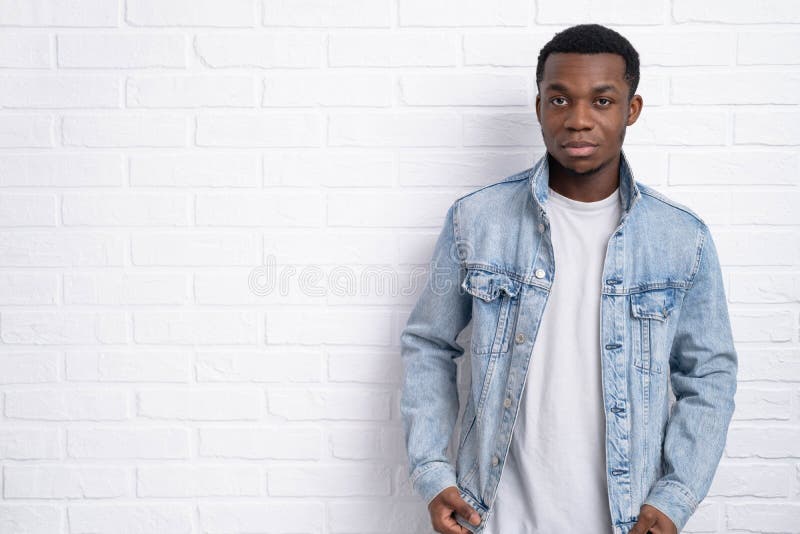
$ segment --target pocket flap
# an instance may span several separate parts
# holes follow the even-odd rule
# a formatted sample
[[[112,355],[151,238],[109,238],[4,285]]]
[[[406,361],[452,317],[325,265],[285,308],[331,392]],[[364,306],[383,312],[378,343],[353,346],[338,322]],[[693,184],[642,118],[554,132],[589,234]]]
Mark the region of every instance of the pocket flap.
[[[664,288],[662,289],[655,289],[631,294],[632,315],[639,318],[648,318],[662,321],[666,320],[670,313],[674,308],[676,304],[676,292],[675,288]]]
[[[510,296],[515,296],[519,290],[519,283],[514,280],[507,275],[484,270],[471,268],[467,270],[466,275],[462,283],[462,288],[470,294],[488,302],[493,300],[499,297],[501,292],[505,293]]]

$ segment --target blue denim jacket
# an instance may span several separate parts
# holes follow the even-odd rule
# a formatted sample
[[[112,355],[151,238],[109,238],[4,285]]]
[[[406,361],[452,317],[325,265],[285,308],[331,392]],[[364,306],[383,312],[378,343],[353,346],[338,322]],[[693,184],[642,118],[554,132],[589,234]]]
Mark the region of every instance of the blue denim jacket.
[[[665,513],[681,529],[707,493],[722,454],[734,405],[737,365],[721,271],[714,242],[705,221],[689,209],[635,180],[623,151],[620,164],[620,192],[623,214],[608,242],[601,281],[600,346],[604,408],[607,487],[614,534],[627,534],[636,522],[642,504],[650,504]],[[481,532],[490,516],[512,436],[534,343],[556,269],[547,213],[548,159],[545,153],[533,167],[457,199],[448,210],[434,252],[427,281],[401,335],[404,376],[400,406],[413,489],[428,503],[445,488],[453,485],[482,518],[477,528],[458,516],[457,521],[470,531]],[[455,359],[466,351],[455,339],[471,320],[470,382],[453,465],[447,453],[459,411]]]

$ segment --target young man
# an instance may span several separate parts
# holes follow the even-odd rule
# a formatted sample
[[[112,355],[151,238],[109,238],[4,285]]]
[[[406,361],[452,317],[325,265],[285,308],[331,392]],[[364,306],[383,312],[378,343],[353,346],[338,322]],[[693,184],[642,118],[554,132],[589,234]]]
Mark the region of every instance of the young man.
[[[719,260],[709,228],[697,214],[634,179],[622,149],[626,128],[638,119],[643,99],[635,94],[639,77],[638,55],[626,38],[600,25],[579,25],[560,32],[542,49],[538,59],[536,110],[547,152],[531,168],[457,199],[449,209],[435,248],[429,280],[410,315],[401,339],[405,373],[401,409],[413,487],[427,502],[434,530],[441,533],[475,532],[497,534],[580,532],[625,534],[673,534],[682,529],[708,491],[722,453],[734,405],[737,366]],[[454,466],[446,453],[459,410],[455,359],[465,351],[455,339],[471,320],[470,387],[460,429]]]

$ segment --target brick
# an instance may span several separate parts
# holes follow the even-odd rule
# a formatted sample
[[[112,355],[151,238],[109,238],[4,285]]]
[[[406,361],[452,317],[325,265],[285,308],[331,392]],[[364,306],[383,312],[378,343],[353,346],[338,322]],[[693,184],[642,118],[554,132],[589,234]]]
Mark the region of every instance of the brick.
[[[463,39],[464,65],[474,65],[500,67],[536,67],[540,50],[552,37],[552,34],[540,31],[532,32],[525,31],[520,33],[484,33],[472,32],[465,34]],[[532,77],[535,85],[535,70]]]
[[[0,26],[54,26],[77,27],[118,27],[119,4],[102,0],[30,0],[21,4],[13,0],[0,0]]]
[[[287,348],[278,350],[237,352],[226,350],[197,352],[197,382],[320,382],[322,378],[322,358],[317,351]]]
[[[508,152],[492,151],[481,151],[469,152],[451,151],[401,152],[398,157],[399,161],[398,181],[401,186],[440,186],[471,187],[488,185],[529,168],[533,165],[532,157],[528,151],[513,150]]]
[[[390,473],[387,467],[366,465],[360,466],[329,466],[321,465],[305,467],[276,467],[268,469],[268,492],[270,496],[326,496],[339,497],[362,496],[388,496],[390,492]]]
[[[257,344],[258,336],[257,312],[206,311],[176,311],[154,312],[134,312],[134,338],[137,343],[185,345],[208,344]]]
[[[216,68],[229,67],[292,68],[313,68],[322,66],[325,46],[324,34],[275,32],[265,34],[251,33],[229,34],[207,34],[197,35],[194,40],[194,51],[206,67]]]
[[[746,464],[722,462],[719,466],[708,494],[710,496],[747,497],[790,497],[793,480],[793,473],[790,465],[777,465],[764,463],[754,464]]]
[[[333,230],[325,232],[313,231],[296,233],[273,231],[266,233],[263,238],[265,257],[274,259],[279,265],[292,263],[313,265],[328,264],[385,264],[394,262],[398,257],[398,250],[405,254],[409,249],[400,248],[399,235],[394,232],[355,231],[351,229]],[[421,247],[418,237],[416,246]]]
[[[124,312],[50,311],[4,311],[0,320],[0,337],[4,343],[45,345],[52,344],[96,344],[125,343],[129,341],[128,326],[128,314]]]
[[[416,31],[412,31],[395,33],[369,31],[347,32],[330,32],[328,44],[328,64],[333,67],[385,67],[426,66],[431,67],[456,66],[460,51],[460,41],[457,35]]]
[[[556,2],[537,2],[537,8],[536,23],[541,24],[577,24],[589,21],[600,24],[621,25],[629,24],[636,25],[655,25],[665,23],[668,16],[664,4],[657,2],[645,3],[634,0],[615,0],[607,4],[598,4],[588,0],[580,0],[570,4],[569,9],[564,9],[564,5]]]
[[[137,396],[137,415],[151,419],[214,420],[252,420],[260,418],[264,412],[264,396],[262,391],[255,389],[214,389],[204,388],[200,390],[180,390],[168,389],[138,391]]]
[[[380,383],[386,384],[399,383],[402,379],[402,361],[395,352],[356,352],[351,349],[345,350],[333,349],[328,351],[328,379],[333,382],[347,382]]]
[[[671,108],[643,110],[636,123],[626,130],[626,142],[635,145],[726,145],[728,118],[725,111],[684,110]],[[692,128],[687,128],[686,124],[691,124]]]
[[[387,534],[401,534],[405,532],[429,532],[431,528],[431,520],[428,510],[417,501],[404,502],[395,498],[383,499],[372,498],[367,501],[352,499],[344,501],[329,509],[328,520],[332,530],[336,532],[381,532]]]
[[[58,275],[49,273],[24,273],[11,271],[0,273],[0,304],[8,305],[21,304],[55,304],[58,298]]]
[[[525,106],[531,103],[529,76],[485,74],[408,74],[400,76],[400,102],[412,106],[458,106]]]
[[[773,503],[747,503],[737,504],[731,503],[726,505],[726,528],[733,530],[772,532],[786,532],[796,528],[796,519],[800,514],[800,505],[787,502],[777,502]]]
[[[791,391],[786,389],[768,389],[748,387],[737,388],[736,399],[736,409],[733,417],[737,420],[787,420],[791,418]]]
[[[263,25],[268,26],[318,27],[389,27],[393,5],[389,0],[341,0],[335,3],[324,0],[295,0],[289,4],[278,0],[263,0]]]
[[[543,146],[541,135],[541,128],[537,119],[535,113],[464,113],[463,126],[464,146]]]
[[[727,231],[714,233],[715,239],[722,265],[764,266],[797,265],[800,260],[800,237],[794,231],[746,230],[738,230],[734,232]]]
[[[452,27],[475,26],[526,26],[530,18],[529,13],[531,9],[529,0],[502,0],[495,2],[482,2],[478,0],[398,0],[398,14],[400,26],[447,26]]]
[[[800,272],[756,271],[749,270],[731,273],[731,291],[729,295],[730,302],[757,303],[787,303],[800,302]]]
[[[691,0],[674,0],[672,9],[673,17],[676,22],[706,22],[740,24],[777,23],[783,23],[800,22],[800,13],[796,8],[796,4],[791,0],[767,0],[757,3],[744,2],[740,3],[734,3],[723,0],[707,0],[703,2],[695,2]]]
[[[746,65],[757,64],[800,64],[800,57],[796,52],[800,47],[800,32],[770,30],[768,31],[751,31],[739,32],[737,46],[737,63]]]
[[[58,64],[59,68],[119,68],[123,69],[146,68],[185,68],[188,48],[185,35],[175,34],[142,34],[98,33],[96,34],[63,34],[57,36]]]
[[[81,193],[64,193],[62,199],[62,218],[65,226],[145,226],[149,227],[168,226],[186,226],[190,223],[189,198],[186,194],[158,193],[103,193],[97,194],[83,192]]]
[[[800,176],[795,170],[800,167],[800,156],[795,152],[788,152],[761,150],[744,150],[728,151],[705,150],[671,153],[669,157],[669,185],[721,184],[740,185],[751,184],[757,181],[761,185],[794,185],[800,182]],[[771,169],[769,173],[764,173],[765,168]]]
[[[7,350],[0,357],[0,384],[15,384],[56,382],[59,378],[61,365],[58,353],[53,351],[19,352],[11,352]],[[3,455],[0,450],[0,458]]]
[[[51,66],[52,60],[49,35],[39,34],[13,33],[6,30],[0,37],[0,68],[47,69]],[[0,17],[7,14],[3,13]]]
[[[232,530],[236,532],[270,532],[268,531],[321,533],[326,523],[325,504],[307,499],[302,502],[274,499],[259,499],[258,502],[224,502],[202,501],[197,504],[200,528],[205,532],[227,532]]]
[[[282,150],[263,154],[264,183],[268,186],[297,187],[314,187],[318,186],[333,187],[390,187],[395,180],[394,159],[392,153],[388,151],[348,152],[329,151],[323,152],[315,150]]]
[[[44,459],[58,459],[63,457],[64,444],[61,435],[61,430],[54,427],[11,427],[6,424],[6,428],[0,428],[0,458],[15,460]]]
[[[739,369],[738,373],[739,381],[753,381],[800,382],[800,351],[793,349],[776,348],[772,348],[759,350],[755,349],[739,349]]]
[[[131,240],[133,265],[139,265],[239,265],[252,266],[258,263],[261,256],[261,248],[256,235],[248,233],[193,232],[188,234],[182,233],[145,233],[132,236]]]
[[[60,74],[56,75],[39,74],[34,76],[15,75],[0,77],[0,105],[5,108],[29,108],[42,109],[65,108],[120,108],[121,84],[116,77],[96,75],[91,76]]]
[[[457,146],[461,140],[461,120],[457,114],[444,112],[434,113],[430,112],[408,113],[387,112],[383,113],[332,113],[329,117],[328,127],[329,145],[334,146],[359,146],[363,147],[386,146],[414,146],[419,147],[442,146]]]
[[[455,193],[421,193],[409,192],[393,193],[351,192],[333,192],[328,195],[327,210],[327,222],[329,226],[370,227],[440,227],[443,215],[459,194]]]
[[[0,514],[5,524],[11,525],[19,532],[24,532],[28,534],[49,534],[64,530],[66,523],[66,515],[63,509],[58,505],[32,504],[0,504]]]
[[[119,154],[85,154],[77,153],[51,154],[40,152],[33,154],[18,154],[0,155],[0,186],[50,187],[121,186],[124,180],[123,157]]]
[[[170,0],[166,2],[162,0],[127,0],[126,4],[125,19],[128,24],[134,26],[202,26],[225,27],[253,27],[256,22],[255,12],[252,0],[228,0],[223,4],[213,0]]]
[[[6,498],[39,499],[60,499],[64,498],[85,499],[132,497],[128,488],[133,484],[128,468],[84,465],[9,465],[4,468],[4,494]]]
[[[136,495],[140,498],[160,497],[167,498],[206,497],[222,496],[229,497],[255,497],[264,495],[265,475],[262,468],[258,468],[252,465],[199,465],[160,465],[136,467]]]
[[[188,459],[190,455],[190,432],[188,428],[153,427],[128,428],[107,426],[92,428],[76,427],[67,429],[67,451],[70,458],[103,459]]]
[[[199,431],[199,454],[204,457],[248,459],[305,460],[319,460],[322,455],[322,432],[319,428],[287,426],[275,426],[259,428],[239,428],[226,426],[221,428],[201,427]]]
[[[9,193],[0,193],[0,226],[7,227],[23,226],[27,227],[36,226],[55,226],[57,222],[56,212],[57,200],[55,196],[51,194]]]
[[[735,342],[787,342],[792,340],[795,327],[792,315],[787,311],[777,310],[770,312],[759,312],[733,311],[731,315],[731,322]]]
[[[0,233],[0,265],[7,266],[109,266],[122,264],[124,252],[123,247],[125,241],[124,236],[105,233],[40,232],[26,231]]]
[[[307,192],[270,192],[261,193],[199,193],[196,198],[196,225],[201,226],[248,226],[288,228],[295,227],[319,227],[324,225],[325,209],[325,197],[323,193]]]
[[[333,70],[322,72],[296,72],[268,75],[263,80],[263,97],[261,103],[262,107],[300,107],[315,106],[390,107],[392,103],[393,80],[391,75],[380,73],[337,72]]]
[[[128,419],[130,411],[127,392],[120,390],[98,389],[72,390],[48,390],[30,389],[32,390],[6,392],[5,399],[5,414],[8,418],[17,419],[60,421],[90,420],[97,421],[120,421]]]
[[[673,66],[677,67],[692,66],[703,66],[730,65],[733,61],[736,48],[736,33],[724,31],[714,31],[709,29],[676,31],[669,27],[667,31],[635,30],[626,31],[625,35],[640,54],[640,62],[642,66]],[[641,74],[646,75],[646,71]]]
[[[125,116],[108,115],[104,116],[67,116],[62,119],[62,138],[64,145],[86,147],[186,147],[189,135],[187,118],[173,115],[145,116]]]
[[[139,503],[133,504],[117,504],[71,503],[68,510],[69,514],[69,526],[71,533],[80,534],[92,534],[98,532],[119,532],[121,525],[125,532],[168,532],[174,534],[190,534],[193,529],[194,505],[174,503],[164,504]]]
[[[252,115],[205,115],[197,117],[197,127],[196,142],[200,146],[257,147],[278,147],[321,146],[323,138],[323,123],[319,115],[312,113],[302,113],[275,112],[266,114]]]
[[[732,192],[732,224],[784,225],[800,225],[800,213],[795,209],[800,203],[800,193],[787,191],[753,191],[746,193]]]
[[[800,128],[797,124],[800,120],[800,112],[782,111],[742,111],[734,111],[734,144],[749,144],[772,145],[778,146],[799,144]]]
[[[5,115],[0,123],[0,147],[9,148],[14,147],[37,148],[54,146],[53,126],[54,122],[53,117],[42,115]]]
[[[273,264],[263,264],[246,270],[242,269],[229,268],[224,271],[198,272],[194,278],[195,301],[199,304],[250,304],[261,305],[290,304],[323,305],[327,302],[324,290],[324,272],[321,267],[313,265],[297,266],[270,266]]]
[[[185,187],[257,187],[261,182],[257,156],[244,153],[240,154],[216,153],[212,150],[204,150],[200,152],[167,154],[130,155],[130,181],[132,186]]]
[[[734,458],[745,458],[750,457],[784,459],[791,457],[800,457],[800,428],[773,426],[745,426],[731,425],[728,434],[726,449],[727,456]]]
[[[239,107],[252,108],[257,104],[253,79],[247,76],[191,75],[160,75],[154,76],[128,78],[126,84],[126,107],[131,108],[187,108],[210,107]]]
[[[389,343],[391,331],[391,313],[382,311],[329,309],[285,309],[266,312],[266,340],[269,345],[280,344],[342,344],[385,345]]]
[[[390,412],[391,392],[387,391],[344,389],[286,389],[272,388],[267,392],[269,413],[273,415],[282,417],[290,421],[336,420],[340,421],[355,420],[381,421],[390,419]]]
[[[191,351],[165,350],[147,351],[138,349],[136,350],[90,351],[68,351],[65,356],[67,381],[116,382],[162,382],[185,383],[192,379],[192,355]]]
[[[187,275],[182,273],[134,272],[94,272],[92,273],[64,274],[64,302],[68,304],[116,305],[127,304],[183,304],[189,302],[189,281]]]
[[[680,104],[706,104],[710,105],[731,104],[800,104],[800,72],[768,71],[754,72],[720,72],[704,73],[700,76],[694,74],[688,75],[672,75],[670,102]]]

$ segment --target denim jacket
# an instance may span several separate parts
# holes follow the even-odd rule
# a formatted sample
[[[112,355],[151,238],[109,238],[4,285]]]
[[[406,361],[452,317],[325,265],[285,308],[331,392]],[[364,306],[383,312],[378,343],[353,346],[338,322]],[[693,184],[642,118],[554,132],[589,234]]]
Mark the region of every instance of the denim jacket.
[[[708,227],[695,212],[635,180],[623,151],[621,155],[619,191],[623,211],[618,226],[608,240],[601,281],[600,346],[604,410],[607,489],[614,534],[627,534],[636,522],[641,505],[650,504],[666,514],[680,531],[709,489],[724,448],[736,390],[737,361],[717,251]],[[456,485],[462,498],[478,512],[482,521],[476,528],[458,515],[457,522],[472,532],[482,532],[489,517],[507,456],[537,333],[557,267],[554,257],[547,211],[548,161],[546,152],[531,168],[458,198],[449,208],[435,247],[427,281],[400,337],[404,375],[400,405],[412,487],[428,503],[443,489]],[[447,456],[459,410],[456,360],[466,350],[455,338],[471,322],[469,386],[453,464]]]

